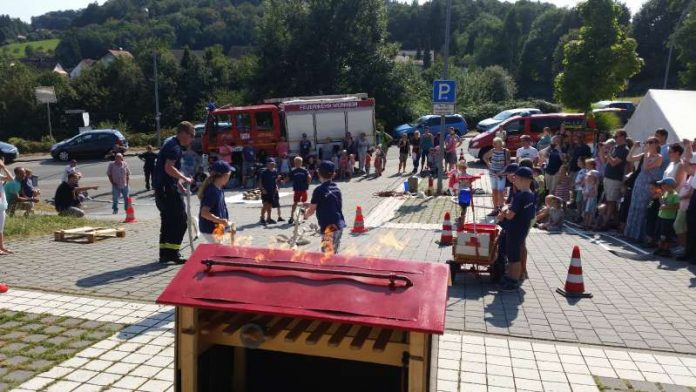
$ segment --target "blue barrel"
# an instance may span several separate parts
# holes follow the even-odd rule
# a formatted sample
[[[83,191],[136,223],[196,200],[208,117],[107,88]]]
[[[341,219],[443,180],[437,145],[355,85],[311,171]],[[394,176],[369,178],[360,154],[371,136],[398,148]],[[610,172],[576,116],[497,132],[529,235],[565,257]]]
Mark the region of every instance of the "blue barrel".
[[[403,185],[404,189],[404,192],[409,192],[409,186],[408,181],[404,181]]]
[[[459,191],[458,199],[458,203],[461,204],[466,205],[470,205],[472,196],[471,193],[471,189],[467,188],[464,188]]]

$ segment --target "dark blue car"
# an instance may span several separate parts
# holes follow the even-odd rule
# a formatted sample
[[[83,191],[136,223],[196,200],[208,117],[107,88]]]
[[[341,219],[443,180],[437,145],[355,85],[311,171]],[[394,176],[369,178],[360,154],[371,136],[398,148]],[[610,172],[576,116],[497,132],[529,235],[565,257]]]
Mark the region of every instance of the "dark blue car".
[[[409,137],[417,130],[422,134],[426,126],[430,128],[431,133],[435,135],[439,134],[441,125],[441,116],[435,115],[426,115],[419,118],[412,124],[403,124],[394,128],[394,136],[398,138],[405,133],[409,135]],[[452,115],[447,115],[445,119],[445,128],[454,127],[458,135],[465,134],[468,130],[466,121],[462,115],[458,114],[454,114]]]

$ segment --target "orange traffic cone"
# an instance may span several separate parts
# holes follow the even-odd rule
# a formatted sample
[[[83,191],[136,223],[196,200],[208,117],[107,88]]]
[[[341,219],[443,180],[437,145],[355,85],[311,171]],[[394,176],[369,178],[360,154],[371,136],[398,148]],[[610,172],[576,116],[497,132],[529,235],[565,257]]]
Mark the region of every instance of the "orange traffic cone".
[[[428,188],[426,194],[429,196],[433,195],[434,191],[434,180],[432,176],[430,175],[428,178]]]
[[[131,197],[128,197],[128,206],[126,210],[126,218],[124,222],[125,223],[132,223],[136,222],[135,213]]]
[[[9,290],[9,286],[8,285],[4,283],[0,283],[0,293],[4,293],[8,291]]]
[[[356,210],[356,215],[353,228],[352,227],[351,233],[363,233],[367,232],[367,228],[365,228],[364,224],[364,220],[361,207],[357,205]]]
[[[449,246],[453,244],[452,225],[450,219],[450,213],[446,212],[444,216],[444,220],[442,229],[441,236],[439,243],[440,246]]]
[[[558,288],[556,291],[563,296],[571,298],[590,298],[594,295],[588,292],[585,292],[584,287],[579,246],[574,246],[565,286],[564,288]]]

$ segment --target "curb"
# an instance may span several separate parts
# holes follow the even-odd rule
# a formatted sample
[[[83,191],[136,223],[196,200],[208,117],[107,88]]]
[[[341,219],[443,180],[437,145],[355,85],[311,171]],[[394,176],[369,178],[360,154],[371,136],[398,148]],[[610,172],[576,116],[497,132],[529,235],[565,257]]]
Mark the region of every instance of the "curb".
[[[23,158],[21,157],[13,162],[13,164],[23,162],[34,162],[50,160],[54,160],[50,154],[49,155],[45,155],[33,157],[29,157]],[[141,152],[139,151],[137,152],[128,152],[123,156],[128,157],[132,157],[136,156]],[[142,150],[143,152],[146,150]]]

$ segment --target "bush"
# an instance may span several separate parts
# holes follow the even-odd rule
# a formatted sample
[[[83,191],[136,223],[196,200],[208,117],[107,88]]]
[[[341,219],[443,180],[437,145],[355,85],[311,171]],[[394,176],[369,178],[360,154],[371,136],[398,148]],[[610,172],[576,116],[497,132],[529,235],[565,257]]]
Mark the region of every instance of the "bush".
[[[53,144],[55,144],[55,140],[48,136],[43,136],[40,141],[31,140],[27,140],[19,137],[9,137],[8,143],[15,145],[21,154],[32,153],[37,153],[48,152]]]
[[[474,129],[476,124],[482,120],[491,117],[504,110],[515,108],[535,108],[539,109],[544,113],[555,113],[561,111],[561,106],[557,104],[552,103],[539,99],[531,99],[529,100],[511,100],[503,102],[491,102],[475,105],[471,105],[460,108],[456,110],[464,116],[470,129]]]
[[[123,132],[125,137],[128,141],[129,147],[145,147],[149,145],[156,146],[157,144],[157,136],[156,132],[146,133],[140,133],[142,132],[135,133]],[[175,129],[161,129],[161,141],[171,136],[175,135],[176,131]]]
[[[596,126],[599,131],[613,131],[617,129],[621,128],[622,124],[621,120],[617,114],[610,112],[602,112],[594,114]]]

